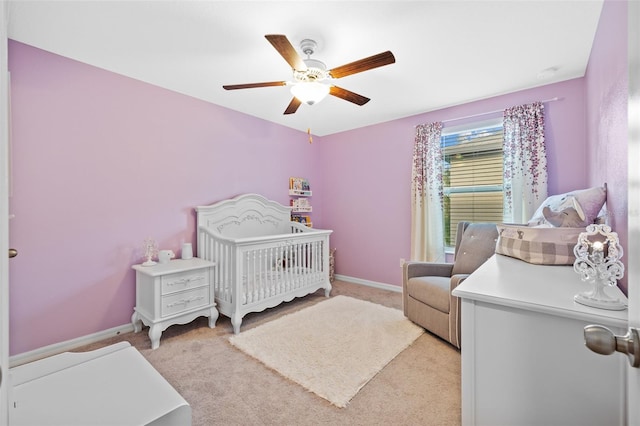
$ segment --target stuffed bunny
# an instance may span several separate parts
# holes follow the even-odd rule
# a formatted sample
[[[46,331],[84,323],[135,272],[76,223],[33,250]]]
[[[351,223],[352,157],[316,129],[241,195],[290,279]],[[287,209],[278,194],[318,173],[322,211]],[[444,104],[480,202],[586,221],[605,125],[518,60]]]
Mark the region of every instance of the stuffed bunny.
[[[562,210],[557,212],[553,211],[546,205],[543,209],[543,215],[547,222],[548,222],[555,227],[585,227],[586,225],[576,209],[572,207],[568,207]]]

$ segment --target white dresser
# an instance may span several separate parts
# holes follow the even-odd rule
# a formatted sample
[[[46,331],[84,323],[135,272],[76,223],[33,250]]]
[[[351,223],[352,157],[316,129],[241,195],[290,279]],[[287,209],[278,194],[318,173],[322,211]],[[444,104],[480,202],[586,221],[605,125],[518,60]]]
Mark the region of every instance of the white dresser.
[[[494,255],[452,293],[461,298],[462,368],[462,425],[590,425],[625,425],[625,377],[628,362],[623,355],[605,356],[592,353],[584,344],[583,328],[590,324],[600,324],[608,327],[617,334],[625,334],[627,329],[627,312],[602,310],[575,303],[573,297],[576,293],[590,289],[588,285],[582,282],[571,266],[548,266],[534,265],[502,255]],[[614,287],[611,294],[627,300],[618,288]]]
[[[158,264],[151,266],[133,265],[136,272],[136,304],[132,318],[135,333],[141,331],[141,322],[150,327],[149,334],[153,349],[158,348],[162,332],[171,325],[188,323],[200,316],[209,317],[209,327],[214,328],[218,317],[218,312],[215,307],[214,296],[212,285],[214,262],[196,258],[186,259],[176,259],[164,264]]]

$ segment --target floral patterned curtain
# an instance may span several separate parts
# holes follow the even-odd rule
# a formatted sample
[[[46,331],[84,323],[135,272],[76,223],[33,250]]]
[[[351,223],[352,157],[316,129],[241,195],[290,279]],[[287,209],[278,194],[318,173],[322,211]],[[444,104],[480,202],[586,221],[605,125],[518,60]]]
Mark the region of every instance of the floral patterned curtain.
[[[544,130],[544,106],[540,101],[535,103],[508,108],[504,112],[504,141],[503,150],[504,160],[503,171],[504,209],[504,220],[508,222],[527,223],[538,207],[547,197],[547,165]]]
[[[442,122],[434,122],[434,123],[417,126],[413,153],[412,184],[411,253],[411,260],[424,261],[444,261],[443,198],[443,157],[441,145]]]

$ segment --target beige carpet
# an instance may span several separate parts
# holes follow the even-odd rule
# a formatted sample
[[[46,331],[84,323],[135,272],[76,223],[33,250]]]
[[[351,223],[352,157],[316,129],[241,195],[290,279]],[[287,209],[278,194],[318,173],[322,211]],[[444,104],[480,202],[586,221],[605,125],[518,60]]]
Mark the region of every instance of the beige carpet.
[[[233,334],[230,319],[222,315],[214,329],[207,328],[208,318],[201,317],[188,324],[171,326],[163,332],[159,348],[152,351],[147,326],[139,333],[126,333],[77,349],[90,350],[121,341],[130,341],[192,406],[193,426],[263,426],[267,425],[328,426],[367,426],[389,424],[404,426],[453,426],[461,424],[460,399],[461,390],[460,373],[460,351],[430,333],[425,333],[397,356],[360,390],[345,408],[339,408],[262,364],[229,343],[229,337]],[[323,290],[258,313],[249,314],[243,318],[242,333],[273,321],[278,318],[326,301]],[[341,295],[369,301],[401,311],[403,294],[337,280],[333,283],[332,298]]]
[[[306,389],[342,408],[383,368],[425,331],[406,319],[401,311],[373,303],[345,296],[336,296],[317,304],[230,337],[229,341],[235,346]]]

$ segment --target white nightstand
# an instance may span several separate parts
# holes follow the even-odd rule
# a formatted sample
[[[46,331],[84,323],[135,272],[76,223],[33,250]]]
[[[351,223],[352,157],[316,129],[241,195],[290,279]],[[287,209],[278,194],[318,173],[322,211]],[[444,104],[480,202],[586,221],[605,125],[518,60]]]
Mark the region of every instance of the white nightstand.
[[[197,258],[187,260],[179,259],[173,260],[165,264],[158,264],[151,266],[133,265],[132,267],[136,272],[136,304],[132,318],[135,333],[141,331],[142,327],[141,322],[150,327],[149,334],[153,349],[158,348],[162,332],[172,324],[186,324],[201,316],[209,317],[209,327],[214,329],[218,316],[218,312],[215,306],[212,282],[215,263]]]

